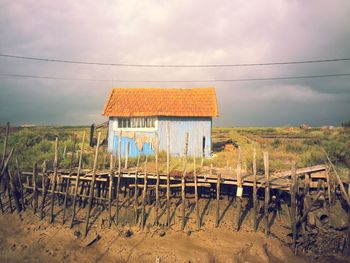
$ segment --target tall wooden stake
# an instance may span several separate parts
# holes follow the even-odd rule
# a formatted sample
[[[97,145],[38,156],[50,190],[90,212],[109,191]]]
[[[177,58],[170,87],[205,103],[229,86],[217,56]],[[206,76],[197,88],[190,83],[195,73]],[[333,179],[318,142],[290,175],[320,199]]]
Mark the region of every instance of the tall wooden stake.
[[[200,229],[201,227],[200,215],[198,195],[198,183],[196,167],[196,157],[195,154],[193,158],[194,172],[194,177],[195,193],[195,197],[196,213],[197,229]]]
[[[181,230],[184,230],[185,226],[185,219],[186,203],[186,199],[185,190],[186,184],[185,179],[187,171],[187,164],[188,146],[188,139],[189,135],[187,131],[186,134],[185,139],[185,143],[184,162],[184,167],[182,176],[181,180],[181,184],[182,188],[181,187],[182,197],[182,219]]]
[[[69,193],[70,183],[71,179],[69,178],[67,178],[66,181],[66,187],[64,197],[63,207],[62,224],[66,223],[65,222],[66,210],[67,205],[67,201]],[[74,157],[76,149],[76,145],[77,137],[75,133],[74,138],[74,140],[73,149],[70,162],[69,175],[70,176],[72,176],[72,171],[73,167]]]
[[[44,211],[45,203],[47,192],[48,183],[49,179],[47,178],[46,171],[46,161],[43,162],[42,171],[42,197],[40,211],[40,219],[43,219],[44,217]]]
[[[167,177],[166,184],[167,182],[166,196],[167,200],[166,204],[167,214],[167,226],[170,227],[170,133],[169,120],[167,123],[167,127],[166,131],[167,135],[167,171],[166,169]]]
[[[82,159],[84,151],[84,147],[86,132],[84,131],[82,140],[82,144],[80,152],[79,161],[76,178],[75,186],[74,190],[73,203],[72,215],[70,224],[70,228],[74,227],[73,226],[76,213],[76,200],[78,195],[78,191],[80,180],[80,175],[82,164]]]
[[[158,135],[156,132],[156,143],[155,152],[156,170],[156,196],[155,213],[155,225],[158,226],[159,222],[158,223],[159,211],[159,205],[160,207],[159,200],[159,188],[160,178],[158,168],[158,154],[159,144]]]
[[[216,214],[215,227],[218,227],[219,226],[220,212],[220,187],[221,175],[220,173],[217,177],[216,192],[216,203],[217,201],[216,208]]]
[[[329,170],[327,166],[325,173],[326,172],[327,188],[328,197],[329,205],[330,206],[332,205],[332,201],[331,188],[330,181]]]
[[[144,182],[142,196],[142,206],[141,223],[141,228],[143,231],[145,224],[145,209],[146,205],[147,187],[147,155],[146,158],[144,168]]]
[[[6,155],[8,140],[10,125],[10,124],[8,121],[6,125],[6,130],[4,142],[3,151],[0,167],[1,170],[3,167]]]
[[[257,231],[258,226],[257,222],[258,212],[258,208],[257,189],[257,177],[256,158],[256,150],[254,147],[253,156],[253,209],[254,227],[254,231]]]
[[[265,176],[265,198],[264,209],[265,227],[265,235],[268,236],[270,232],[269,219],[269,211],[270,193],[270,184],[269,165],[269,159],[268,152],[264,152],[264,158]]]
[[[70,162],[70,174],[72,171],[72,169],[74,165],[74,160],[76,149],[76,147],[77,137],[75,133],[74,138],[73,149]]]
[[[50,223],[53,223],[54,219],[54,208],[55,194],[57,181],[58,165],[58,137],[56,137],[55,144],[55,151],[53,167],[54,170],[53,179],[51,192],[52,192],[51,198],[51,202],[50,219]]]
[[[343,183],[337,172],[335,167],[329,157],[326,151],[323,148],[324,154],[325,152],[326,157],[330,164],[333,170],[335,175],[341,191],[345,200],[350,207],[350,197],[348,195],[346,191]]]
[[[117,226],[119,222],[119,193],[121,177],[121,144],[122,130],[119,131],[118,140],[118,174],[116,190],[116,205],[115,220]]]
[[[241,173],[241,149],[239,146],[238,150],[238,154],[237,171],[237,190],[236,194],[237,206],[236,227],[236,230],[239,231],[240,226],[240,222],[242,207],[242,201],[243,189],[243,185]]]
[[[297,182],[296,171],[295,162],[293,162],[292,165],[292,183],[290,188],[291,194],[291,210],[290,212],[292,233],[293,243],[293,247],[295,252],[297,236],[296,215],[296,211],[297,207],[296,201],[297,202],[296,196],[297,192]]]
[[[136,168],[134,182],[134,223],[137,224],[138,218],[138,170],[142,148],[141,148],[139,153]]]
[[[126,142],[125,157],[125,163],[124,168],[127,169],[128,169],[128,163],[129,151],[130,145],[129,141]]]
[[[109,185],[108,198],[108,202],[109,220],[109,227],[111,227],[112,221],[112,191],[114,180],[114,167],[113,154],[111,154],[110,157],[110,164],[109,181]]]
[[[86,220],[85,225],[84,237],[88,236],[87,235],[89,224],[89,220],[92,206],[94,190],[95,181],[96,173],[96,169],[98,157],[99,148],[100,144],[101,132],[99,132],[98,135],[97,143],[96,147],[95,156],[92,174],[92,178],[90,186],[89,196],[88,203],[88,208]]]
[[[25,208],[24,193],[23,186],[21,176],[21,172],[19,167],[19,163],[17,158],[17,156],[15,160],[16,164],[16,167],[18,179],[19,184],[20,188],[21,200],[23,210],[25,210]]]
[[[38,190],[36,181],[37,181],[36,179],[37,175],[37,163],[35,162],[33,166],[33,178],[32,176],[33,182],[33,199],[34,203],[33,207],[34,215],[37,211],[38,205]]]
[[[347,244],[347,249],[346,253],[348,257],[350,254],[350,207],[349,203],[347,207],[348,223],[348,227]],[[350,170],[348,170],[348,195],[350,198]]]

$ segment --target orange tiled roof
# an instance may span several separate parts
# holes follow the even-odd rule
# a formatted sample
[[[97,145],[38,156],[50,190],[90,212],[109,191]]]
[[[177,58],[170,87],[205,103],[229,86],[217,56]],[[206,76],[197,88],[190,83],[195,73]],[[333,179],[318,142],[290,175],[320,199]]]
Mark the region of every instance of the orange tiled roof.
[[[113,88],[104,107],[103,116],[122,116],[126,117],[131,116],[200,116],[205,117],[213,116],[218,116],[218,111],[216,95],[214,88]]]

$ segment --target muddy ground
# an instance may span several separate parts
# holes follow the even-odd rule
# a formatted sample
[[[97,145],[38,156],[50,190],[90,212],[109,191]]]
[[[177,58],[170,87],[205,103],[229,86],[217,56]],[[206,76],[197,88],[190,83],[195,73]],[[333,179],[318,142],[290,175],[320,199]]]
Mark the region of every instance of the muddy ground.
[[[96,215],[87,237],[82,237],[84,223],[85,209],[78,212],[78,220],[72,229],[68,228],[68,223],[62,225],[62,211],[56,210],[55,224],[49,224],[49,215],[42,220],[29,209],[19,214],[7,210],[4,215],[0,215],[0,262],[236,262],[350,262],[342,257],[327,257],[313,254],[312,256],[300,255],[295,256],[288,245],[291,241],[287,215],[282,212],[280,216],[272,219],[271,235],[267,238],[263,233],[263,228],[261,224],[257,233],[253,231],[251,225],[252,221],[250,211],[245,217],[242,225],[238,233],[234,228],[234,209],[228,200],[221,200],[221,219],[219,228],[214,228],[215,202],[209,203],[205,200],[201,200],[201,208],[203,219],[203,225],[201,230],[196,230],[195,212],[191,204],[187,214],[188,220],[184,231],[180,231],[180,206],[173,210],[173,218],[171,228],[152,226],[154,212],[151,207],[147,207],[147,218],[145,230],[141,231],[138,226],[131,226],[126,222],[132,222],[134,209],[130,206],[122,209],[120,214],[121,224],[118,228],[114,225],[108,229],[107,211],[93,211],[93,215]],[[161,224],[165,222],[165,212],[160,219]]]

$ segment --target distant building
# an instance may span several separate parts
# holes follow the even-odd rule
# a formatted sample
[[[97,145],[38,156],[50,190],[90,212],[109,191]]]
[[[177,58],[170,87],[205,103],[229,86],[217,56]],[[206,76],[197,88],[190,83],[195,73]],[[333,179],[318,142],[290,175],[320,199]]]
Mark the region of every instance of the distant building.
[[[19,127],[24,128],[29,128],[37,126],[33,124],[24,123],[26,124],[23,124]]]
[[[132,157],[138,156],[141,150],[143,154],[149,155],[154,154],[156,139],[158,135],[159,145],[159,151],[167,151],[167,134],[169,131],[170,145],[170,154],[174,156],[182,156],[185,148],[185,141],[186,133],[189,133],[188,142],[188,155],[204,156],[208,157],[211,153],[211,141],[212,117],[218,116],[218,111],[216,95],[214,88],[113,88],[104,107],[103,115],[109,117],[108,150],[116,155],[119,145],[119,135],[121,131],[121,148],[122,156],[125,156],[128,147],[128,155]]]

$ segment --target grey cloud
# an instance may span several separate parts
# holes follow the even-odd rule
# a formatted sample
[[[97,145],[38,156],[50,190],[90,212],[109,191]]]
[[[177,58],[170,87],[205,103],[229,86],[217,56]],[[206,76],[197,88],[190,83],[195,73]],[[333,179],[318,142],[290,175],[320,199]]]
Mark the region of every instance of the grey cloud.
[[[350,1],[281,1],[272,3],[268,1],[160,1],[66,1],[55,2],[47,1],[1,1],[0,20],[0,52],[33,56],[108,62],[176,64],[224,64],[339,57],[350,57]],[[215,120],[215,124],[225,126],[239,125],[260,126],[297,124],[307,122],[313,125],[332,124],[337,125],[342,121],[350,119],[350,96],[349,77],[299,80],[288,80],[259,82],[209,83],[171,83],[167,84],[135,83],[121,83],[118,79],[140,80],[145,79],[165,80],[208,79],[228,79],[277,76],[314,75],[333,73],[350,73],[350,62],[245,68],[223,68],[147,69],[68,65],[0,58],[0,73],[12,73],[82,78],[115,79],[109,82],[66,81],[0,78],[0,123],[10,120],[15,123],[30,122],[45,124],[86,124],[105,120],[100,115],[110,88],[114,86],[132,87],[137,86],[176,86],[183,87],[216,85],[221,117]]]

